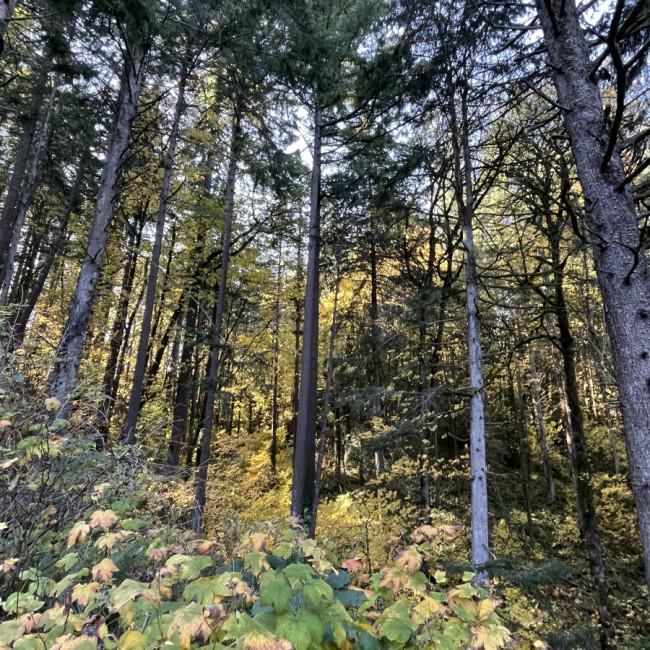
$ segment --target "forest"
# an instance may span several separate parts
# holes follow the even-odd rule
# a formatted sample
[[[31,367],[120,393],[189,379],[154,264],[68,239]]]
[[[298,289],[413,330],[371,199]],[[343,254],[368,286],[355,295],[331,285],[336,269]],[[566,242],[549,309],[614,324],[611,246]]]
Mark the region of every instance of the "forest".
[[[0,650],[139,650],[211,648],[215,650],[650,649],[650,283],[650,0],[0,0]]]

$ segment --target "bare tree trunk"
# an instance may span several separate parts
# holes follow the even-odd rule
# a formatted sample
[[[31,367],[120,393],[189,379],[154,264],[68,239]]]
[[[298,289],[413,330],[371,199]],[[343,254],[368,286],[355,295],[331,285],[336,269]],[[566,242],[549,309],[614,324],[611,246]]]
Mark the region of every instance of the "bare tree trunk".
[[[273,481],[275,481],[276,472],[277,450],[277,434],[279,419],[279,404],[278,397],[280,349],[279,343],[280,333],[281,305],[280,297],[282,277],[282,241],[280,240],[279,245],[278,256],[277,279],[275,313],[273,364],[273,390],[272,394],[271,435],[270,454],[271,476]]]
[[[14,226],[17,215],[17,208],[23,180],[29,159],[29,155],[35,135],[40,113],[46,90],[50,66],[44,63],[41,68],[33,89],[30,107],[23,119],[23,131],[19,142],[14,164],[2,212],[0,216],[0,274],[4,275],[5,266],[13,233]]]
[[[294,369],[292,395],[292,417],[289,432],[288,440],[295,443],[299,404],[300,375],[301,361],[301,350],[300,346],[303,322],[302,303],[298,295],[302,289],[303,277],[303,272],[302,241],[303,237],[302,226],[302,220],[300,220],[298,230],[297,260],[296,269],[296,295],[293,300],[295,309],[294,332]]]
[[[17,349],[22,344],[30,318],[46,282],[66,231],[68,222],[73,212],[78,206],[81,187],[88,160],[89,151],[87,149],[80,159],[76,175],[69,193],[68,200],[58,226],[51,242],[46,256],[41,266],[35,281],[32,285],[28,298],[24,305],[20,308],[13,327],[11,343],[12,349]]]
[[[599,618],[601,626],[601,646],[606,647],[609,639],[613,637],[614,631],[603,557],[591,480],[592,472],[581,407],[575,361],[575,347],[569,321],[563,287],[563,268],[560,263],[559,246],[559,234],[556,227],[552,227],[551,220],[547,219],[553,267],[553,283],[554,293],[552,306],[557,322],[559,333],[559,345],[562,357],[567,399],[571,423],[572,439],[569,452],[574,468],[574,482],[576,490],[576,501],[581,532],[588,554],[591,573],[596,587]]]
[[[595,371],[601,394],[601,399],[604,407],[609,440],[616,479],[620,481],[621,477],[620,466],[617,447],[616,418],[614,414],[608,393],[607,381],[603,369],[598,360],[595,360]]]
[[[230,252],[230,246],[234,209],[236,177],[242,138],[241,125],[241,105],[238,100],[235,110],[233,124],[227,185],[227,210],[223,242],[223,251],[215,320],[215,334],[212,345],[209,375],[209,386],[206,392],[205,416],[196,483],[195,496],[191,514],[191,529],[198,534],[201,530],[203,518],[203,511],[206,500],[206,489],[214,413],[214,406],[219,370],[222,339],[221,332],[226,302],[227,286],[227,276]]]
[[[321,425],[317,467],[315,481],[314,493],[309,530],[309,538],[314,538],[316,529],[319,499],[321,484],[323,463],[325,452],[325,446],[332,377],[333,373],[334,349],[337,326],[337,314],[341,273],[342,244],[340,244],[340,249],[337,256],[336,273],[336,278],[329,346],[327,371]]]
[[[317,107],[314,117],[314,130],[313,161],[311,187],[307,278],[305,292],[304,325],[298,416],[294,446],[292,485],[291,516],[302,517],[306,512],[310,513],[313,505],[315,472],[315,449],[318,366],[319,306],[320,213],[321,137],[322,111]]]
[[[52,393],[64,401],[61,415],[67,415],[71,405],[69,398],[81,361],[83,346],[108,238],[109,230],[114,215],[115,201],[119,192],[118,181],[121,167],[128,148],[132,122],[135,116],[143,81],[145,57],[147,48],[144,39],[131,47],[130,56],[125,62],[125,69],[122,79],[117,111],[111,130],[106,159],[100,180],[96,205],[86,251],[79,275],[66,326],[57,350],[55,362],[48,381]]]
[[[189,298],[185,320],[185,333],[181,355],[180,370],[173,410],[172,428],[168,452],[167,467],[170,472],[179,465],[181,448],[185,440],[188,427],[188,416],[192,395],[191,386],[196,365],[193,360],[196,343],[196,330],[199,313],[198,293],[201,287],[201,269],[196,263],[193,273],[191,289],[193,293]],[[212,154],[208,153],[203,181],[203,198],[210,198],[212,194],[212,183],[213,161]],[[203,234],[199,233],[194,251],[198,260],[203,249]],[[188,444],[187,466],[191,465],[192,444]]]
[[[374,220],[373,216],[371,215],[371,296],[370,316],[371,320],[372,355],[373,386],[372,405],[372,412],[373,418],[380,419],[382,414],[381,403],[381,383],[380,372],[381,368],[380,349],[379,341],[380,337],[378,322],[379,311],[378,307],[377,262]],[[374,454],[375,466],[375,475],[378,479],[382,476],[385,470],[385,457],[383,449],[377,449]]]
[[[143,390],[147,359],[147,354],[156,294],[158,275],[172,175],[177,143],[182,115],[185,109],[185,88],[188,70],[188,61],[186,56],[180,73],[175,110],[165,158],[163,178],[160,194],[156,230],[152,252],[146,296],[130,399],[121,439],[123,444],[134,444],[136,439],[136,426]]]
[[[0,293],[0,305],[6,305],[7,303],[13,275],[15,259],[28,209],[34,196],[37,186],[38,170],[46,138],[48,134],[50,121],[58,88],[58,79],[55,78],[45,112],[39,136],[34,147],[29,175],[25,186],[22,190],[16,206],[17,211],[15,221],[13,235],[4,265],[0,273],[1,282]]]
[[[112,328],[109,346],[109,356],[105,368],[103,382],[103,391],[106,396],[101,409],[105,419],[99,429],[105,443],[108,441],[110,422],[114,408],[114,404],[116,396],[116,374],[120,351],[123,342],[127,320],[129,301],[131,294],[136,270],[143,223],[142,221],[140,226],[137,230],[133,228],[128,241],[127,262],[124,270],[120,292],[116,308],[115,320]]]
[[[605,309],[626,437],[631,483],[636,502],[640,534],[643,543],[647,582],[650,588],[650,401],[647,394],[650,389],[650,277],[631,192],[617,145],[606,160],[610,140],[609,125],[605,117],[598,86],[592,75],[593,65],[589,53],[589,47],[581,28],[574,0],[536,0],[537,13],[544,32],[547,53],[552,66],[558,102],[564,109],[564,125],[569,136],[586,205],[585,216],[591,239],[597,277]]]
[[[478,281],[473,236],[473,208],[472,166],[469,138],[469,129],[466,97],[467,85],[461,91],[462,119],[460,133],[456,115],[455,98],[451,94],[449,102],[455,175],[455,192],[459,215],[463,222],[463,236],[468,316],[468,349],[471,396],[470,401],[470,461],[472,506],[471,511],[472,546],[472,563],[477,566],[486,563],[490,558],[487,480],[487,470],[484,411],[484,394],[482,360],[481,325],[478,298]],[[450,77],[447,85],[450,90],[455,87]],[[461,155],[464,163],[461,170]]]
[[[431,522],[430,476],[430,458],[431,446],[429,438],[431,431],[427,423],[428,408],[426,391],[430,370],[427,363],[427,321],[424,306],[420,303],[419,314],[418,381],[419,401],[418,412],[420,423],[421,466],[420,470],[421,478],[421,505],[422,521],[425,525]]]
[[[517,423],[519,442],[520,468],[522,483],[522,490],[527,519],[528,535],[532,536],[534,530],[532,517],[530,495],[529,491],[530,475],[530,451],[528,441],[524,401],[524,392],[522,379],[518,359],[515,367],[516,387]],[[512,380],[512,375],[510,372],[510,382],[513,394],[515,392]],[[554,487],[553,489],[553,498],[555,498]]]
[[[530,377],[530,383],[532,391],[536,417],[538,438],[542,460],[542,467],[547,489],[547,497],[549,502],[554,502],[556,498],[556,492],[551,463],[548,450],[544,417],[544,413],[539,382],[537,374],[534,352],[530,345],[528,349]]]

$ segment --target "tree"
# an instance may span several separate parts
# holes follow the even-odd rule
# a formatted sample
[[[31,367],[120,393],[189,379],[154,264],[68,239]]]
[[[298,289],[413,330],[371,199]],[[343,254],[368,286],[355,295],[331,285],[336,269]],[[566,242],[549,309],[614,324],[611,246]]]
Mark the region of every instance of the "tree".
[[[588,45],[580,24],[580,16],[574,1],[536,0],[536,7],[545,42],[564,125],[570,140],[585,203],[584,220],[590,235],[597,276],[605,310],[627,443],[629,465],[645,559],[647,580],[650,587],[650,402],[647,397],[650,374],[650,278],[643,242],[640,235],[630,183],[640,170],[626,174],[621,157],[618,127],[624,106],[625,72],[630,68],[634,55],[626,63],[622,61],[617,43],[624,3],[618,1],[610,25],[607,48],[618,74],[618,99],[616,112],[610,126],[604,116],[603,103],[595,76],[598,65],[591,60]]]
[[[58,347],[56,361],[48,381],[52,394],[67,399],[75,381],[81,360],[83,345],[100,275],[101,265],[105,254],[110,225],[114,215],[115,202],[119,193],[119,175],[128,148],[132,122],[135,116],[143,84],[146,59],[151,40],[152,25],[146,12],[123,15],[127,21],[123,27],[122,35],[125,51],[116,112],[109,136],[108,152],[100,181],[91,230],[89,234],[86,254],[80,271],[67,322]],[[69,412],[70,402],[66,401],[63,412]]]

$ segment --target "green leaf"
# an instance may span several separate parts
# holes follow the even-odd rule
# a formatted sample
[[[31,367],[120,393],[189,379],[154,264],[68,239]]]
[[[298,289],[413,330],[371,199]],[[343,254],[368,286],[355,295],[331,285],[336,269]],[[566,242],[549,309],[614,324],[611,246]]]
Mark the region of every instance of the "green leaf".
[[[160,601],[160,595],[146,584],[130,579],[126,579],[118,586],[111,591],[110,603],[113,609],[119,612],[123,606],[139,597],[143,597],[152,603],[156,603]]]
[[[423,572],[417,571],[412,574],[409,578],[407,583],[409,588],[416,592],[421,592],[426,590],[429,583]]]
[[[146,522],[144,520],[137,518],[131,518],[125,519],[121,522],[122,529],[136,531],[140,529],[146,525]]]
[[[37,599],[33,596],[34,595],[16,592],[9,596],[2,606],[7,613],[14,614],[18,611],[20,613],[37,611],[39,609],[44,605],[43,601]]]
[[[56,562],[56,566],[63,569],[63,570],[67,571],[75,565],[78,561],[78,555],[75,551],[71,553],[68,553],[62,558]]]
[[[291,586],[295,589],[312,578],[316,573],[311,566],[304,564],[291,564],[282,571],[288,580]]]
[[[14,650],[46,650],[46,646],[40,636],[36,634],[31,634],[17,640],[13,646]]]
[[[178,571],[174,577],[178,580],[193,580],[199,577],[202,570],[213,564],[211,556],[200,556],[174,555],[167,560],[166,565],[169,568],[178,566]]]
[[[282,542],[275,546],[273,550],[273,555],[280,557],[284,559],[288,559],[291,555],[293,550],[291,544],[287,542]]]
[[[301,607],[295,614],[285,611],[277,619],[275,633],[288,640],[295,646],[296,650],[306,650],[312,642],[319,647],[322,641],[322,637],[325,629],[325,625],[317,614]]]
[[[472,572],[468,571],[463,572],[462,581],[464,582],[468,582],[472,580],[475,576],[476,574]]]
[[[349,584],[350,580],[350,575],[347,571],[339,569],[337,573],[331,572],[327,574],[326,580],[329,585],[334,589],[341,589],[345,587]]]
[[[282,611],[294,593],[284,578],[276,578],[264,584],[260,592],[260,604],[263,606],[272,605],[277,613]]]
[[[323,599],[328,604],[332,602],[333,598],[333,588],[323,580],[317,579],[306,583],[303,589],[303,593],[305,597],[315,608],[321,607]]]
[[[467,583],[468,584],[463,584],[459,585],[458,589],[459,595],[463,598],[471,598],[479,593],[472,585]]]
[[[389,618],[380,626],[380,633],[391,641],[404,644],[409,640],[412,633],[417,627],[408,619],[398,618]]]
[[[363,590],[352,588],[347,589],[337,590],[334,592],[334,596],[337,601],[341,602],[343,606],[348,607],[357,608],[368,599]]]
[[[0,643],[9,645],[22,634],[23,629],[21,620],[13,620],[1,623],[0,624]]]
[[[143,634],[136,630],[128,630],[119,638],[119,646],[120,650],[147,650],[147,637]]]

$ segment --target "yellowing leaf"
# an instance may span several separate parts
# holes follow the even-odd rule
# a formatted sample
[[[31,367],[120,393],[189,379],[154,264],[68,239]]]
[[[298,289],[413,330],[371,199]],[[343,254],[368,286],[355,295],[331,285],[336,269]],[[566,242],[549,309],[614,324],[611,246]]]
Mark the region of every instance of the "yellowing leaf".
[[[479,620],[483,621],[487,619],[491,616],[495,609],[497,602],[490,599],[486,599],[479,602],[477,612]]]
[[[113,511],[109,509],[110,510],[100,510],[93,512],[89,523],[90,527],[94,528],[100,526],[104,528],[110,528],[118,519],[117,515]]]
[[[80,605],[85,607],[89,602],[91,597],[98,591],[100,587],[99,583],[94,581],[86,584],[77,584],[73,589],[71,597],[72,602],[76,602]]]
[[[58,410],[63,406],[60,400],[54,397],[49,397],[44,400],[45,407],[48,412],[55,411],[53,410]]]
[[[90,530],[90,526],[83,521],[75,524],[69,532],[67,536],[67,548],[71,547],[77,543],[82,543],[86,541],[86,537]]]
[[[178,610],[167,632],[169,638],[178,630],[182,647],[189,649],[193,638],[199,638],[206,642],[212,631],[212,629],[204,617],[203,609],[196,603],[191,603],[185,607]]]
[[[473,636],[472,635],[471,646],[473,648],[487,650],[497,650],[505,646],[510,637],[509,631],[505,628],[501,626],[494,627],[478,626],[471,628]]]
[[[413,536],[413,540],[417,543],[421,543],[427,541],[431,542],[435,540],[441,533],[439,528],[428,525],[422,525],[414,532]]]
[[[15,570],[17,565],[19,561],[19,558],[11,558],[9,559],[5,559],[0,566],[0,570],[4,572],[8,572],[12,570]]]
[[[120,650],[147,650],[147,637],[143,634],[136,630],[128,630],[119,638],[119,646]]]
[[[415,546],[410,546],[401,551],[400,551],[395,562],[395,567],[402,569],[406,569],[408,573],[412,573],[420,568],[422,564],[422,557]]]
[[[112,577],[113,573],[117,572],[119,569],[113,562],[110,558],[104,558],[101,562],[95,565],[92,570],[92,574],[93,580],[99,580],[104,581],[108,580]]]
[[[271,539],[270,535],[265,533],[259,532],[250,535],[251,547],[253,551],[261,551],[266,549],[268,544]]]

